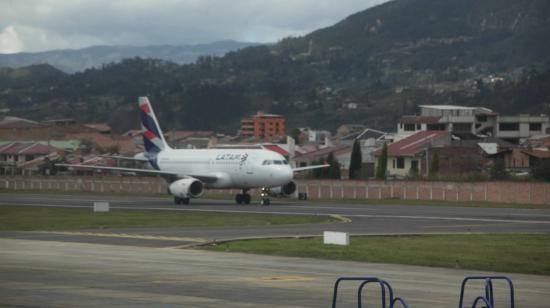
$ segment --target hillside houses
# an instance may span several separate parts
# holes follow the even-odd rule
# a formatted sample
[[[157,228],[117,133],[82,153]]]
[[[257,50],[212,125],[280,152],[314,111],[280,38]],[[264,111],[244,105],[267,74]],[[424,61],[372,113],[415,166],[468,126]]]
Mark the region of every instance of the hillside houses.
[[[385,132],[359,124],[342,124],[333,135],[325,129],[300,128],[297,135],[298,141],[288,136],[286,141],[257,137],[221,135],[213,131],[188,131],[166,130],[164,135],[171,147],[178,149],[189,149],[223,147],[262,147],[279,153],[289,160],[293,166],[302,167],[324,163],[331,155],[339,165],[341,178],[347,179],[353,145],[357,142],[361,150],[362,160],[360,175],[362,179],[374,178],[377,164],[385,143],[388,150],[386,173],[390,178],[400,178],[432,176],[434,160],[437,164],[437,177],[455,177],[470,174],[488,174],[497,161],[502,161],[507,170],[519,174],[526,174],[543,160],[550,160],[550,126],[550,122],[547,115],[531,116],[527,115],[503,116],[487,108],[446,105],[420,105],[420,115],[404,115],[398,121],[395,132]],[[51,120],[39,122],[16,117],[0,118],[0,174],[10,174],[43,173],[44,168],[53,160],[59,160],[107,164],[120,164],[120,162],[106,161],[100,155],[105,153],[126,156],[133,156],[144,151],[141,130],[135,129],[122,134],[115,133],[108,125],[101,123],[83,123],[70,119]],[[313,172],[305,172],[299,176],[312,176]]]

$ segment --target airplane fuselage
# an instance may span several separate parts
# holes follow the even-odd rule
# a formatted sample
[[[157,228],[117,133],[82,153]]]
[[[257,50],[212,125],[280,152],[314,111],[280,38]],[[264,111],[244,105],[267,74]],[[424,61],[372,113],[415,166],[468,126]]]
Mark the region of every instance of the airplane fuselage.
[[[269,150],[261,149],[194,149],[190,150],[182,149],[167,149],[158,153],[156,161],[159,170],[163,170],[175,172],[192,177],[196,174],[211,176],[218,179],[212,183],[205,182],[206,187],[219,188],[243,188],[266,187],[275,187],[287,184],[293,179],[293,172],[284,157],[277,153]]]

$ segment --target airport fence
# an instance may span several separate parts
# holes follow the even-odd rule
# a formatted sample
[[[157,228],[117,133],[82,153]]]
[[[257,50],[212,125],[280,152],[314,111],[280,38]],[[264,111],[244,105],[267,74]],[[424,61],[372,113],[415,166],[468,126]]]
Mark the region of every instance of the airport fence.
[[[350,199],[399,199],[408,200],[465,201],[532,204],[546,205],[550,204],[550,184],[537,182],[450,182],[428,181],[377,181],[329,180],[297,180],[298,188],[296,195],[306,193],[309,200],[323,199],[327,200]],[[7,190],[39,190],[74,191],[124,193],[153,193],[164,194],[167,190],[167,184],[162,178],[156,177],[102,176],[84,176],[80,177],[70,176],[40,176],[34,177],[18,176],[0,177],[0,189]],[[240,190],[220,190],[212,189],[209,193],[220,194],[235,194]],[[258,194],[258,190],[251,190],[252,195]]]
[[[32,177],[20,176],[14,177],[6,177],[0,178],[0,189],[9,190],[48,190],[70,192],[80,191],[85,192],[112,193],[166,193],[167,189],[167,184],[163,179],[150,177],[127,177],[105,176],[101,177],[91,176],[80,177],[62,176],[34,176]]]

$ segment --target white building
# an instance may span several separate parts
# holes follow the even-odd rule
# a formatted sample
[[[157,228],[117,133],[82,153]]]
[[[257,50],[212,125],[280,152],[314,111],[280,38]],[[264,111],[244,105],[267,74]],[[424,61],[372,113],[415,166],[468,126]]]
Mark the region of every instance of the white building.
[[[420,131],[433,130],[438,131],[448,131],[458,134],[469,134],[490,136],[500,138],[515,143],[520,143],[530,137],[548,133],[550,132],[550,121],[547,115],[534,116],[530,115],[506,116],[500,115],[487,108],[481,107],[471,107],[448,105],[420,105],[420,116],[403,116],[399,121],[397,129],[398,131],[398,136],[405,137]]]

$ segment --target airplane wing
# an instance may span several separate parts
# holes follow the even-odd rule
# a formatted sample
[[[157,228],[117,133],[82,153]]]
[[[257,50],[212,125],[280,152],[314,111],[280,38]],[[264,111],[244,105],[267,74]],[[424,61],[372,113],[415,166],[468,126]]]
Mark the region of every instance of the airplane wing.
[[[144,157],[143,158],[139,157],[129,157],[125,156],[109,155],[98,155],[99,157],[116,159],[123,160],[127,160],[144,162],[148,162],[148,159]]]
[[[65,167],[80,168],[102,170],[106,170],[126,172],[131,172],[149,174],[165,175],[174,176],[181,178],[191,177],[199,180],[205,183],[210,184],[215,183],[218,179],[218,177],[211,175],[199,175],[183,174],[176,172],[168,171],[154,170],[134,168],[113,167],[103,166],[86,165],[72,164],[54,164],[57,166]]]
[[[304,171],[321,168],[326,168],[331,166],[329,164],[325,164],[323,165],[315,165],[303,167],[293,168],[292,170],[295,172],[299,172]]]

